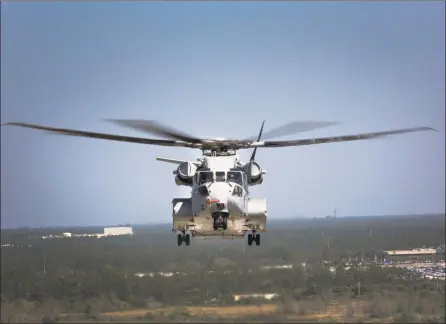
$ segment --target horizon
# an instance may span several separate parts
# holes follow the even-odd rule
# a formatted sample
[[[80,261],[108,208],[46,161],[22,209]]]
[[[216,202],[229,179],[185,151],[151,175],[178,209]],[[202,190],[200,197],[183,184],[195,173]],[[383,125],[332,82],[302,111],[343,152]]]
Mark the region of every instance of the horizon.
[[[6,228],[0,227],[0,230],[12,230],[27,229],[31,230],[36,229],[53,229],[76,228],[94,228],[117,227],[125,227],[166,226],[170,226],[173,224],[170,222],[158,222],[156,223],[135,223],[108,225],[87,225],[51,226],[31,227],[27,226]],[[423,213],[419,214],[394,214],[372,215],[346,215],[336,216],[335,219],[339,218],[342,219],[355,218],[386,217],[415,217],[432,216],[445,217],[446,213]],[[282,222],[286,221],[290,222],[302,220],[309,220],[318,219],[323,220],[331,214],[326,216],[318,217],[295,217],[277,218],[269,219],[267,224],[277,222],[275,221]]]

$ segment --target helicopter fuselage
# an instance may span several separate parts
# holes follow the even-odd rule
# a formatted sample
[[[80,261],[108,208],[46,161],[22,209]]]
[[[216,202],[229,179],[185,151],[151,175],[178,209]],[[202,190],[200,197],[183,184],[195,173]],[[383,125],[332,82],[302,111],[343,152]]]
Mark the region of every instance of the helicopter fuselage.
[[[190,198],[174,198],[173,203],[173,231],[190,232],[192,236],[227,238],[243,238],[245,232],[250,231],[264,232],[266,228],[266,218],[267,212],[266,199],[249,197],[249,186],[256,184],[251,182],[246,168],[240,161],[236,154],[221,156],[203,156],[199,163],[183,162],[176,171],[176,181],[178,185],[189,185],[192,189]]]

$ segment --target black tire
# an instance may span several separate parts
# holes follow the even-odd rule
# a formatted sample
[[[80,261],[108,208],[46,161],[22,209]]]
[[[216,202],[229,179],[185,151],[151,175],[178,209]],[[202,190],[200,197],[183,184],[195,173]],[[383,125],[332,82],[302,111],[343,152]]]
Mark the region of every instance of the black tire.
[[[259,246],[260,244],[260,234],[256,234],[255,241],[256,245]]]
[[[186,234],[184,239],[186,246],[189,246],[190,244],[190,235],[188,234]]]
[[[183,239],[182,235],[180,234],[178,234],[177,237],[177,245],[180,246],[182,245]]]
[[[227,220],[228,222],[227,218],[224,218],[223,221],[223,229],[226,230],[227,228]]]
[[[252,234],[248,234],[248,246],[251,246],[253,242],[253,235]]]

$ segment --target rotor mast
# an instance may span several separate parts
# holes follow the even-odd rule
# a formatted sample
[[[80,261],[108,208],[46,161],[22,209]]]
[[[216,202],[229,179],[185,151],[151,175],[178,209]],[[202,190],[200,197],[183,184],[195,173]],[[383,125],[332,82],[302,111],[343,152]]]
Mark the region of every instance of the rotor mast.
[[[232,156],[236,155],[237,150],[235,149],[224,147],[213,147],[215,148],[207,149],[202,149],[202,155],[205,156],[210,156],[214,157],[221,156]]]

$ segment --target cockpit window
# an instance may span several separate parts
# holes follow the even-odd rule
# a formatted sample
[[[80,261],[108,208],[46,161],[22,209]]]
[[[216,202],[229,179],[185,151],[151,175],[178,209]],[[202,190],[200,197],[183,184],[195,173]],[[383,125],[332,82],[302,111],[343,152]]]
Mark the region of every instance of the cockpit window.
[[[224,182],[225,180],[225,172],[216,172],[216,182]]]
[[[199,185],[206,183],[212,182],[213,180],[213,172],[207,171],[201,171],[199,174]]]
[[[227,181],[229,182],[233,182],[242,186],[243,186],[243,182],[242,173],[238,171],[229,171],[227,174]]]

